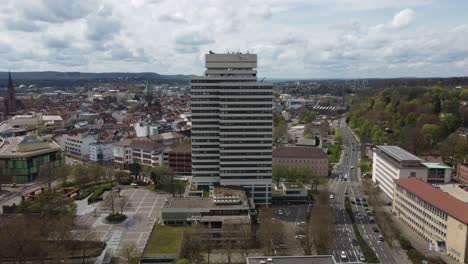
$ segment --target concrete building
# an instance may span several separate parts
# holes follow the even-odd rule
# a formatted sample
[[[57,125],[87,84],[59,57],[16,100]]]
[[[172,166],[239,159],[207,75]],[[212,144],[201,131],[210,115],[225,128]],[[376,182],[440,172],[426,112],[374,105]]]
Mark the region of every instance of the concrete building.
[[[192,150],[191,145],[185,144],[181,144],[168,151],[168,165],[174,172],[178,176],[187,176],[191,175],[192,165],[192,154],[191,156]]]
[[[79,134],[77,135],[64,135],[60,138],[58,140],[60,143],[60,145],[64,151],[80,157],[86,159],[88,159],[90,154],[90,144],[95,143],[98,141],[95,137],[90,135]]]
[[[373,165],[372,180],[379,184],[379,188],[391,199],[393,196],[393,180],[403,178],[414,177],[429,183],[436,184],[446,183],[450,181],[451,169],[450,167],[444,164],[426,162],[422,159],[397,146],[385,146],[377,146],[373,152]]]
[[[113,144],[113,142],[95,142],[90,144],[89,145],[89,160],[97,162],[106,162],[113,161],[114,157]]]
[[[460,181],[466,184],[468,184],[468,164],[458,163],[456,171],[456,178]]]
[[[192,78],[191,84],[192,112],[192,184],[204,188],[216,184],[224,186],[243,186],[248,194],[252,196],[257,204],[270,204],[271,194],[272,154],[272,83],[257,82],[257,55],[236,53],[216,54],[211,52],[205,56],[206,64],[205,76]]]
[[[137,123],[132,124],[132,126],[135,130],[137,138],[138,137],[143,137],[155,135],[159,134],[159,126],[156,124],[152,124],[140,122],[138,123]]]
[[[64,160],[61,153],[61,148],[54,142],[48,142],[39,140],[30,136],[17,136],[19,137],[0,138],[0,179],[1,183],[25,183],[33,181],[37,177],[40,165],[51,164],[55,167],[63,164]]]
[[[400,219],[425,239],[430,242],[432,248],[441,253],[446,254],[459,263],[466,263],[468,259],[468,204],[437,188],[416,178],[412,177],[411,178],[397,179],[394,182],[393,201],[393,212]]]
[[[272,192],[272,203],[276,204],[293,203],[308,203],[310,200],[308,191],[305,186],[301,183],[291,182],[283,182],[278,186],[274,185]]]
[[[307,167],[311,170],[314,175],[324,176],[328,176],[328,157],[326,153],[319,148],[309,147],[281,147],[273,150],[273,163],[280,163],[292,167]]]
[[[172,224],[201,223],[209,226],[212,228],[221,228],[225,224],[250,224],[251,220],[250,218],[255,206],[251,199],[248,198],[243,190],[232,189],[215,187],[211,189],[212,194],[211,197],[186,197],[184,198],[170,197],[166,200],[161,211],[162,220],[164,224]]]

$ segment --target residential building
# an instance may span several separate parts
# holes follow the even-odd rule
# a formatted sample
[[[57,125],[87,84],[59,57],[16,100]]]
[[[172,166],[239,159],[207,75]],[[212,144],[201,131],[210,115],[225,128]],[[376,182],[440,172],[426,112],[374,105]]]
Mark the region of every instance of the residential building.
[[[466,184],[468,184],[468,164],[458,163],[456,171],[456,178],[460,181]]]
[[[308,147],[301,147],[297,146],[295,147],[283,147],[277,148],[273,150],[273,163],[280,163],[290,167],[307,167],[312,171],[313,175],[324,176],[328,176],[328,157],[326,153],[320,148]]]
[[[425,239],[430,242],[431,246],[434,250],[449,256],[459,263],[466,263],[468,259],[468,203],[458,199],[450,194],[439,189],[414,177],[394,180],[393,203],[393,211],[395,215]]]
[[[159,132],[159,125],[157,124],[151,124],[140,122],[138,123],[136,123],[132,124],[132,126],[135,130],[137,137],[144,137],[148,136],[157,135]]]
[[[271,194],[272,154],[272,84],[263,82],[256,82],[257,55],[237,53],[217,54],[211,53],[205,55],[206,67],[205,76],[193,77],[191,82],[192,114],[192,184],[202,188],[217,184],[224,186],[243,186],[247,193],[254,198],[256,204],[270,204]]]
[[[90,150],[90,144],[95,143],[98,141],[95,136],[83,134],[76,135],[63,135],[59,140],[61,146],[64,151],[82,158],[87,159],[89,158]]]
[[[450,181],[451,169],[450,167],[444,164],[427,162],[420,158],[397,146],[392,146],[384,145],[375,147],[373,153],[373,165],[372,180],[378,184],[380,189],[391,199],[393,196],[393,180],[403,178],[414,177],[429,183],[436,184],[446,183]]]
[[[177,176],[187,176],[191,175],[192,165],[192,149],[191,145],[187,144],[181,144],[168,151],[168,166],[174,171]]]
[[[89,160],[97,162],[106,162],[113,161],[114,157],[113,144],[113,142],[95,142],[89,144]]]
[[[45,164],[52,164],[53,167],[62,165],[64,161],[59,145],[52,141],[53,142],[42,141],[30,136],[20,136],[4,138],[0,137],[0,183],[25,183],[33,181],[38,175],[39,167]]]

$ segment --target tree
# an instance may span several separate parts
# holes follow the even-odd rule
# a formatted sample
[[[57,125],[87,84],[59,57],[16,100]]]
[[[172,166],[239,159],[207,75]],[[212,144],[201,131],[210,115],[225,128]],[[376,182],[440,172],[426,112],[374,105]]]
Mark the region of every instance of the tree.
[[[91,182],[91,179],[89,175],[89,169],[87,165],[85,164],[73,164],[72,166],[71,173],[75,183],[79,186],[82,191],[86,190],[87,183]]]
[[[442,133],[440,126],[439,126],[435,124],[424,124],[422,128],[422,133],[424,137],[429,143],[431,147],[435,144],[440,137]]]
[[[272,177],[273,181],[275,181],[277,186],[279,186],[279,183],[281,179],[283,179],[287,178],[288,174],[288,167],[285,165],[281,163],[274,163],[272,167]]]
[[[453,114],[449,113],[445,114],[441,114],[440,120],[444,123],[446,130],[447,128],[448,133],[451,133],[455,131],[459,126],[459,118]]]
[[[140,174],[142,168],[140,164],[135,162],[131,164],[130,165],[129,169],[132,175],[137,176]]]
[[[95,181],[93,182],[100,183],[101,181],[101,179],[105,173],[104,170],[104,169],[101,165],[97,164],[94,164],[90,165],[88,170],[89,176]]]
[[[370,172],[371,168],[369,163],[365,161],[360,161],[358,164],[359,169],[360,167],[361,173],[366,173]]]
[[[312,111],[310,111],[304,108],[299,112],[297,117],[299,122],[303,124],[307,124],[310,123],[316,119],[317,113]]]
[[[279,220],[273,217],[275,212],[270,208],[265,208],[261,210],[260,214],[261,226],[260,224],[259,234],[261,245],[266,255],[272,255],[273,253],[274,246],[282,243],[285,239],[285,228],[283,223]]]
[[[55,167],[54,170],[54,174],[57,179],[60,179],[61,182],[63,187],[67,186],[67,181],[72,169],[71,165],[66,164],[64,165],[59,167]]]
[[[38,175],[37,177],[40,182],[45,182],[47,183],[49,188],[50,188],[53,181],[55,177],[54,172],[53,164],[51,163],[45,163],[41,165],[40,164],[38,171]]]
[[[122,214],[123,216],[123,211],[129,204],[129,200],[128,196],[121,196],[117,198],[115,202],[116,204],[116,206],[119,210],[121,215]]]
[[[109,215],[115,215],[116,213],[117,202],[118,198],[119,198],[117,193],[113,191],[110,191],[107,195],[105,199],[103,204],[105,208],[111,211],[111,214]]]
[[[329,192],[325,190],[320,192],[317,203],[314,207],[306,225],[305,236],[303,246],[304,252],[306,255],[310,255],[314,249],[316,255],[325,255],[330,254],[333,247],[335,235],[335,230],[334,221],[335,223],[333,208],[328,203]]]
[[[119,184],[123,182],[127,179],[129,178],[129,176],[127,172],[123,171],[116,171],[114,175],[115,179]]]
[[[62,217],[75,215],[76,206],[72,199],[67,198],[63,193],[54,189],[46,189],[38,195],[30,204],[27,208],[28,212],[41,213],[46,219],[58,219]]]
[[[121,251],[120,257],[123,263],[126,264],[139,264],[140,262],[141,257],[141,253],[133,242],[129,244],[125,245],[123,251]],[[179,262],[180,261],[176,262],[179,263]],[[188,264],[190,264],[189,261]]]

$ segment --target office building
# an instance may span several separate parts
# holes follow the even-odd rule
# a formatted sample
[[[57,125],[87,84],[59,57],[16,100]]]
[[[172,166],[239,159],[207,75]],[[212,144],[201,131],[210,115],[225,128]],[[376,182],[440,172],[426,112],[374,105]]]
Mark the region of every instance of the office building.
[[[403,178],[414,177],[426,182],[433,184],[440,184],[450,182],[451,167],[441,163],[435,163],[427,162],[420,158],[397,146],[392,146],[384,145],[382,146],[377,146],[373,152],[373,165],[372,180],[378,184],[380,189],[391,199],[393,196],[393,180]]]
[[[416,178],[410,178],[398,179],[394,181],[393,213],[400,219],[430,243],[430,247],[436,251],[449,256],[459,263],[466,263],[468,260],[467,254],[468,228],[468,204],[447,192],[435,187]],[[468,195],[465,193],[465,199]]]
[[[54,142],[41,141],[41,140],[28,136],[20,136],[4,138],[0,137],[0,183],[27,183],[33,181],[38,175],[40,166],[50,164],[54,167],[63,165],[64,160],[62,156],[61,148]]]
[[[190,176],[192,168],[191,162],[192,163],[191,153],[192,149],[190,144],[181,144],[168,151],[168,166],[172,169],[176,176]]]
[[[257,55],[236,53],[218,54],[211,53],[205,55],[206,63],[205,76],[193,77],[191,82],[192,114],[192,184],[198,187],[206,187],[217,184],[224,186],[240,186],[244,187],[249,196],[253,197],[257,204],[269,204],[271,196],[272,150],[272,84],[257,81]]]
[[[313,175],[322,176],[328,176],[328,156],[322,149],[313,147],[281,147],[273,150],[273,162],[283,164],[289,167],[306,167],[310,169]]]
[[[89,144],[89,160],[97,162],[109,162],[113,161],[114,158],[113,153],[113,142],[95,142]]]

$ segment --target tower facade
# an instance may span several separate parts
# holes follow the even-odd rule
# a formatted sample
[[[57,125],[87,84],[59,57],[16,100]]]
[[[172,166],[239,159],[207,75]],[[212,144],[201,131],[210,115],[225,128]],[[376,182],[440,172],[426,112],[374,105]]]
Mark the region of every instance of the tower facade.
[[[6,108],[8,115],[17,111],[16,100],[15,91],[11,75],[11,72],[9,72],[9,79],[8,83],[7,94],[4,96],[7,97],[6,104]]]
[[[191,85],[192,113],[192,184],[199,186],[209,186],[214,184],[243,187],[257,204],[269,204],[271,199],[272,155],[272,84],[257,81],[257,55],[236,53],[217,54],[211,53],[205,55],[206,65],[205,76],[192,77]]]

